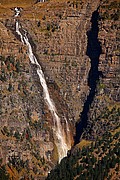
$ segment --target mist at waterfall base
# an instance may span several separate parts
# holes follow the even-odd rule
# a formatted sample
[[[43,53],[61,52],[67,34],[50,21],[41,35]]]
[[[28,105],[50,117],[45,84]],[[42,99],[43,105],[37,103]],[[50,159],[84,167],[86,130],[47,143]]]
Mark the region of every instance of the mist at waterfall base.
[[[32,48],[32,47],[27,36],[27,34],[25,30],[24,31],[17,20],[16,21],[16,32],[20,37],[22,43],[26,45],[27,45],[28,49],[28,55],[31,63],[36,65],[37,67],[37,73],[39,77],[41,85],[43,89],[44,97],[44,99],[52,115],[53,121],[53,128],[52,126],[53,131],[54,141],[57,148],[59,161],[60,162],[63,157],[67,156],[67,151],[71,149],[71,142],[69,126],[66,118],[64,119],[66,126],[66,128],[67,132],[64,131],[65,127],[62,127],[61,121],[57,113],[57,111],[55,105],[53,101],[50,97],[46,81],[44,75],[43,71],[42,71],[41,67],[33,53]],[[20,10],[17,8],[15,8],[15,17],[18,17],[20,14]],[[24,33],[22,33],[20,32],[20,28],[21,28]]]

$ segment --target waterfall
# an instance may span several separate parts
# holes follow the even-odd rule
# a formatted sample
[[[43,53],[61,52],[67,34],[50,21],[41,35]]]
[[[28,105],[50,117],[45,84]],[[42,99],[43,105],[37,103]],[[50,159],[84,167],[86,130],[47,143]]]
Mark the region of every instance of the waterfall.
[[[37,73],[39,77],[41,85],[43,89],[44,97],[44,99],[52,115],[53,119],[53,125],[54,123],[53,130],[54,140],[58,151],[59,161],[60,162],[62,158],[66,156],[67,155],[67,151],[71,148],[71,141],[70,136],[68,136],[66,137],[67,134],[69,134],[69,128],[68,123],[66,117],[65,120],[67,128],[67,132],[66,134],[63,127],[62,129],[62,125],[59,117],[57,113],[57,111],[55,105],[53,101],[50,97],[48,89],[44,75],[44,74],[39,63],[38,62],[34,54],[33,55],[32,47],[27,36],[26,30],[25,32],[23,29],[24,33],[22,33],[20,32],[20,28],[21,28],[18,21],[16,19],[16,33],[20,36],[22,43],[27,45],[28,49],[28,55],[31,63],[37,65]],[[19,16],[20,12],[19,13],[18,8],[15,8],[16,13],[15,17]]]
[[[20,11],[16,6],[15,11],[15,17],[18,17],[20,15]]]

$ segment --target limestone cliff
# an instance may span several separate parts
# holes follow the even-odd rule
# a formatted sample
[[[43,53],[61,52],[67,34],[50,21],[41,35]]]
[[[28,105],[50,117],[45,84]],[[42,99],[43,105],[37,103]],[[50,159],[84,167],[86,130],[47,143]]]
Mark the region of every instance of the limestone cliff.
[[[120,111],[120,100],[119,93],[120,89],[119,88],[120,84],[119,67],[119,29],[119,10],[120,6],[119,2],[115,1],[106,1],[102,3],[99,9],[99,29],[98,38],[101,43],[101,53],[99,59],[99,64],[98,69],[99,75],[99,79],[97,83],[96,93],[93,101],[90,108],[89,114],[88,123],[85,136],[88,139],[95,139],[96,135],[101,136],[107,131],[112,131],[118,128],[119,128],[120,118],[119,119]]]
[[[14,8],[17,6],[21,8],[21,15],[16,18],[20,23],[23,29],[27,31],[34,52],[44,72],[50,94],[54,102],[63,126],[66,132],[65,117],[66,117],[70,130],[71,142],[73,147],[76,136],[76,131],[78,134],[76,142],[80,140],[81,137],[90,140],[94,140],[96,136],[102,135],[107,129],[112,130],[118,129],[119,103],[119,93],[118,40],[118,22],[117,11],[119,4],[111,3],[115,1],[106,2],[89,0],[72,0],[68,1],[64,0],[52,0],[42,3],[34,1],[10,1],[9,2],[2,0],[0,6],[0,91],[0,124],[1,128],[0,135],[0,153],[2,161],[2,165],[6,164],[6,167],[11,179],[39,179],[44,179],[49,171],[54,167],[58,160],[58,154],[54,141],[52,116],[43,98],[43,90],[40,84],[39,79],[34,66],[30,64],[27,52],[27,47],[20,42],[20,38],[15,31],[15,27]],[[82,126],[81,133],[85,129],[82,137],[79,131],[79,125],[75,123],[82,121],[85,126]],[[97,64],[95,60],[96,55],[97,51]],[[85,124],[83,119],[88,120]],[[111,122],[107,119],[111,117]],[[85,112],[87,116],[84,116]]]

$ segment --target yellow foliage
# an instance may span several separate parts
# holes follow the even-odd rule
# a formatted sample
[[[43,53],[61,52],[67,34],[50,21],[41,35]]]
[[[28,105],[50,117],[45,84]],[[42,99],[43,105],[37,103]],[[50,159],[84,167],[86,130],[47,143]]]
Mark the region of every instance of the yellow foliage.
[[[78,145],[77,143],[77,147],[81,149],[84,147],[89,146],[91,143],[91,141],[85,140],[83,139]]]
[[[118,132],[120,132],[120,127],[116,129],[112,132],[110,133],[113,135],[114,135]]]
[[[6,169],[10,177],[10,180],[15,180],[20,178],[18,178],[19,174],[18,176],[18,172],[15,168],[7,166],[6,165]]]

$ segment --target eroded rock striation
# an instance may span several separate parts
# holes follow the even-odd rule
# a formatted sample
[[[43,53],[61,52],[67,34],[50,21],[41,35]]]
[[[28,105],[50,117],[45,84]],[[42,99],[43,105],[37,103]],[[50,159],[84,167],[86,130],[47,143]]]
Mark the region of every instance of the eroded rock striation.
[[[55,1],[51,0],[37,3],[31,1],[27,4],[23,2],[18,4],[21,12],[18,17],[14,17],[15,13],[16,1],[8,5],[3,2],[0,5],[0,128],[0,154],[2,161],[1,165],[6,165],[7,172],[9,173],[10,178],[17,179],[25,178],[26,179],[45,179],[48,173],[55,165],[58,161],[58,151],[54,141],[53,124],[53,118],[49,109],[44,100],[43,88],[40,83],[36,70],[36,66],[31,64],[29,60],[27,46],[20,41],[20,36],[16,33],[15,26],[16,18],[21,26],[21,33],[25,30],[32,46],[33,52],[37,59],[43,70],[50,95],[54,102],[63,127],[67,135],[69,134],[71,141],[71,147],[75,144],[79,143],[80,139],[93,140],[108,130],[111,131],[119,127],[119,81],[118,40],[118,31],[119,19],[117,11],[119,4],[117,0],[115,4],[113,0],[109,2],[96,0],[78,1],[71,0]],[[69,126],[70,131],[68,132],[67,126]]]

